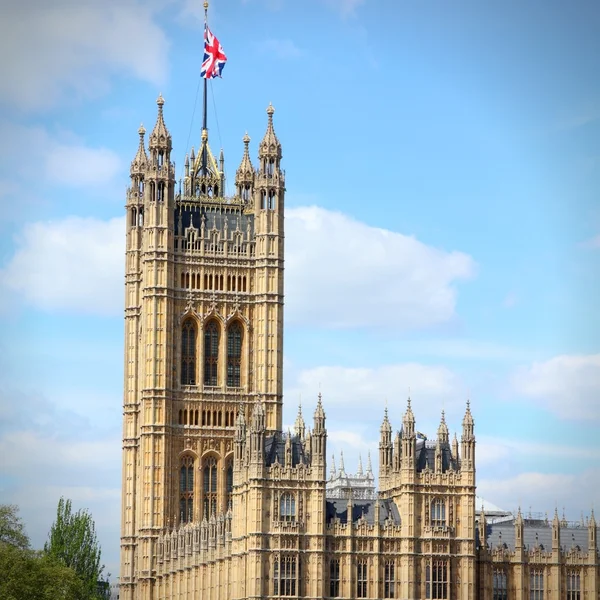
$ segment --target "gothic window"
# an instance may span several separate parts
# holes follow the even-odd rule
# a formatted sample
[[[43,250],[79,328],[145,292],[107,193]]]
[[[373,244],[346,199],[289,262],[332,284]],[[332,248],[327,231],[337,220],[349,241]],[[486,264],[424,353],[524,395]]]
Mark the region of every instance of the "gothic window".
[[[242,200],[247,201],[250,199],[250,186],[247,184],[243,186],[242,191]]]
[[[581,600],[580,581],[580,572],[572,570],[567,572],[567,600]]]
[[[281,495],[280,499],[279,516],[281,521],[292,522],[296,520],[296,506],[295,495],[291,493],[285,493]]]
[[[204,516],[208,518],[213,514],[217,514],[217,463],[216,458],[212,457],[207,460],[203,469],[203,508]]]
[[[180,522],[185,523],[193,521],[193,498],[194,476],[194,462],[192,456],[186,456],[181,459],[180,474]]]
[[[332,559],[330,562],[330,592],[329,597],[335,598],[340,596],[340,563],[339,559]]]
[[[357,564],[357,577],[356,581],[357,585],[357,590],[356,592],[357,598],[367,598],[367,560],[359,560]]]
[[[219,345],[219,327],[216,321],[213,320],[208,323],[204,331],[204,385],[209,386],[217,386],[218,361]]]
[[[269,191],[268,198],[268,203],[267,208],[270,210],[275,210],[275,192],[273,191]]]
[[[230,459],[227,464],[226,473],[226,501],[227,509],[231,508],[232,501],[233,481],[233,471],[232,460]]]
[[[503,570],[494,570],[493,575],[493,600],[507,600],[507,573]]]
[[[182,331],[181,354],[181,385],[195,385],[196,381],[196,340],[197,332],[195,322],[191,319],[187,319],[183,324]]]
[[[266,209],[266,196],[267,198],[266,192],[267,191],[263,190],[261,192],[261,208],[262,210]]]
[[[274,559],[273,580],[273,591],[274,595],[285,596],[296,596],[297,566],[297,557],[293,556],[281,556]]]
[[[446,518],[445,503],[443,499],[437,498],[432,501],[431,506],[431,527],[440,527],[446,525]]]
[[[393,560],[386,560],[384,567],[384,598],[395,598],[395,564]]]
[[[429,563],[426,567],[426,598],[434,600],[443,600],[448,598],[448,566],[446,561],[442,560],[434,560],[430,567]]]
[[[240,387],[241,362],[242,342],[243,333],[241,324],[236,321],[230,325],[227,331],[227,385],[230,387]]]
[[[544,596],[544,573],[543,569],[531,569],[530,574],[530,600],[543,600]]]

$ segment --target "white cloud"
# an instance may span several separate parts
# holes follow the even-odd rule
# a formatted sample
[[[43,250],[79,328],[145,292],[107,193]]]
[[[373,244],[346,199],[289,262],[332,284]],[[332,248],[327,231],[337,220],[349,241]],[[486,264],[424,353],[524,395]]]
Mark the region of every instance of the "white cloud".
[[[270,39],[263,42],[259,47],[261,52],[274,56],[281,59],[290,59],[297,58],[302,55],[302,51],[298,47],[291,39]]]
[[[542,405],[562,418],[569,419],[583,419],[600,420],[600,354],[594,355],[566,355],[558,356],[544,362],[536,362],[529,366],[520,368],[513,377],[512,383],[516,393],[532,398]]]
[[[518,296],[513,292],[509,292],[505,298],[503,302],[503,306],[506,308],[513,308],[518,302]]]
[[[46,174],[50,180],[57,183],[76,187],[109,182],[115,177],[119,171],[121,164],[119,157],[113,152],[105,148],[91,148],[80,145],[70,145],[56,144],[48,153],[46,159]]]
[[[455,316],[456,295],[455,284],[474,275],[475,265],[471,256],[458,252],[447,252],[428,246],[412,237],[391,231],[368,226],[343,214],[314,206],[288,209],[286,213],[286,316],[288,322],[341,328],[373,325],[397,329],[425,328],[446,322]]]
[[[516,510],[520,505],[523,513],[527,513],[530,507],[533,512],[543,512],[547,511],[551,514],[555,507],[564,508],[568,518],[577,519],[583,510],[588,515],[594,498],[600,498],[600,469],[595,468],[577,473],[552,473],[526,472],[504,478],[493,475],[489,477],[479,477],[477,487],[477,494],[506,510]]]
[[[17,240],[17,250],[9,263],[0,273],[0,283],[4,288],[22,294],[31,305],[46,309],[71,309],[81,313],[92,313],[108,315],[118,314],[122,311],[125,230],[123,217],[105,221],[89,218],[70,217],[62,221],[29,223]]]
[[[286,316],[288,322],[338,327],[383,326],[394,328],[423,328],[447,321],[454,316],[456,293],[452,286],[453,282],[473,275],[473,259],[461,253],[445,253],[401,234],[368,226],[341,214],[315,207],[290,209],[287,213]],[[70,217],[62,221],[29,223],[18,238],[16,253],[0,274],[0,281],[9,289],[22,293],[31,304],[48,309],[70,308],[79,312],[117,315],[121,313],[123,293],[124,219],[120,218],[107,221]],[[107,172],[116,167],[109,157],[103,166]],[[80,183],[95,175],[82,173]]]
[[[360,419],[364,422],[381,420],[386,401],[389,407],[390,417],[399,428],[401,416],[404,413],[410,386],[413,410],[417,420],[439,420],[441,409],[445,408],[449,415],[462,415],[465,404],[465,395],[458,377],[446,367],[425,365],[414,363],[408,363],[368,368],[355,368],[336,366],[324,366],[302,371],[298,374],[291,388],[285,390],[286,398],[313,398],[316,390],[322,389],[324,407],[329,421],[335,423],[338,418],[346,418],[350,415],[356,422],[356,407],[369,407],[369,411]]]
[[[24,126],[4,121],[0,123],[0,128],[11,142],[9,147],[0,148],[0,158],[6,167],[6,172],[16,175],[21,180],[31,181],[32,165],[41,165],[41,173],[45,182],[77,187],[103,183],[108,184],[112,183],[122,167],[122,163],[117,154],[106,148],[87,147],[80,138],[71,132],[63,131],[53,134],[44,128],[37,126]],[[13,194],[20,188],[17,182],[11,181],[8,193]]]
[[[167,54],[168,44],[164,33],[153,20],[160,7],[160,3],[131,0],[109,0],[102,2],[91,0],[54,0],[51,4],[37,0],[9,0],[3,6],[0,54],[11,59],[0,62],[0,78],[3,82],[2,102],[27,110],[45,109],[63,100],[96,96],[107,89],[113,73],[131,76],[155,83],[164,81],[167,69]]]

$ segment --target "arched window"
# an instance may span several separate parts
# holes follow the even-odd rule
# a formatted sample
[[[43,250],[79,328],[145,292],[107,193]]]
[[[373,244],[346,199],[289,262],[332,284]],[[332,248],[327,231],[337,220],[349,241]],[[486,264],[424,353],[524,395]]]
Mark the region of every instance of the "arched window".
[[[190,456],[186,456],[181,459],[180,476],[180,522],[185,523],[193,521],[193,498],[194,476],[194,459]]]
[[[206,461],[203,471],[203,506],[204,516],[208,519],[213,513],[216,514],[217,510],[217,462],[215,458],[211,457]]]
[[[273,566],[273,593],[277,596],[295,596],[296,594],[298,573],[296,556],[287,555],[275,558]]]
[[[241,324],[236,321],[230,325],[227,331],[227,386],[232,387],[240,387],[241,373],[241,364],[242,342],[243,332]]]
[[[219,326],[215,320],[208,323],[204,331],[204,385],[211,386],[217,386],[219,342]]]
[[[443,499],[437,498],[432,501],[431,506],[431,527],[441,527],[446,525],[446,518],[445,503]]]
[[[233,479],[233,471],[232,460],[230,459],[227,464],[226,473],[226,508],[229,509],[232,503]]]
[[[294,522],[296,519],[296,509],[295,496],[290,493],[285,493],[281,495],[280,499],[279,516],[281,521],[290,522]]]
[[[507,575],[505,570],[499,569],[495,569],[493,572],[493,586],[492,590],[493,594],[493,600],[507,600]],[[576,599],[568,597],[567,600],[574,600]]]
[[[182,329],[181,364],[181,385],[196,385],[196,342],[197,332],[195,322],[191,319],[187,319],[184,323]]]

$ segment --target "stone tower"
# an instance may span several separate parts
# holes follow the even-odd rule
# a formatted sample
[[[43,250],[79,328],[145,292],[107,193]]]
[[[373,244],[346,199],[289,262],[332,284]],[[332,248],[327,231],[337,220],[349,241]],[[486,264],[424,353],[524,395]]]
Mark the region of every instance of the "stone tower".
[[[223,151],[217,161],[209,146],[207,129],[202,130],[200,149],[186,155],[183,181],[176,182],[175,164],[171,161],[172,140],[163,116],[164,99],[159,95],[157,119],[146,149],[144,127],[139,128],[139,147],[131,166],[131,184],[127,192],[125,341],[121,567],[121,599],[154,597],[156,543],[166,530],[188,523],[223,518],[232,505],[234,436],[239,414],[250,423],[254,405],[260,405],[267,434],[282,429],[284,174],[281,168],[281,146],[273,128],[273,107],[269,105],[267,130],[259,146],[257,169],[250,160],[248,135],[244,136],[243,158],[236,172],[234,195],[226,197]]]

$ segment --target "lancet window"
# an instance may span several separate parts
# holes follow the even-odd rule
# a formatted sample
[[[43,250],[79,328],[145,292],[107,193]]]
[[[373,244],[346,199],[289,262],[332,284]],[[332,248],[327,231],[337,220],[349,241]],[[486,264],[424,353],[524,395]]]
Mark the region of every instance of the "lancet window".
[[[384,598],[395,598],[395,562],[392,560],[386,560],[384,567]]]
[[[213,320],[208,323],[204,331],[204,385],[211,386],[217,386],[218,378],[218,365],[219,343],[220,332],[218,323]]]
[[[296,520],[296,502],[295,495],[291,493],[285,493],[280,496],[279,516],[281,521],[292,522]]]
[[[440,527],[446,525],[446,508],[444,500],[440,498],[437,498],[432,501],[431,506],[431,527]]]
[[[567,600],[581,600],[581,589],[580,572],[573,570],[567,571]]]
[[[274,595],[285,596],[295,596],[297,593],[297,576],[298,572],[296,556],[283,556],[275,558],[273,565],[273,591]]]
[[[190,456],[186,456],[182,458],[180,468],[180,522],[185,523],[193,521],[193,500],[194,478],[194,459]]]
[[[332,559],[330,562],[330,592],[329,597],[335,598],[340,596],[340,563],[339,559]]]
[[[531,569],[530,574],[530,600],[543,600],[544,596],[544,573],[543,569]]]
[[[183,324],[182,328],[181,349],[181,385],[196,385],[196,344],[197,332],[196,325],[192,319],[187,319]]]
[[[503,570],[494,570],[493,575],[493,600],[507,600],[507,573]]]
[[[232,501],[233,483],[233,467],[231,459],[227,462],[226,475],[226,501],[227,509],[231,508]]]
[[[204,515],[207,519],[213,514],[217,514],[217,492],[218,488],[217,473],[217,463],[216,458],[210,457],[206,462],[203,469],[203,509]]]
[[[441,560],[434,560],[431,565],[426,565],[426,598],[434,600],[444,600],[448,598],[448,566],[447,561]]]
[[[236,321],[230,325],[227,331],[227,385],[230,387],[240,387],[241,373],[241,365],[242,343],[243,333],[241,324]]]
[[[366,560],[359,560],[357,564],[357,576],[356,580],[357,588],[356,592],[357,598],[367,598],[368,569]]]

